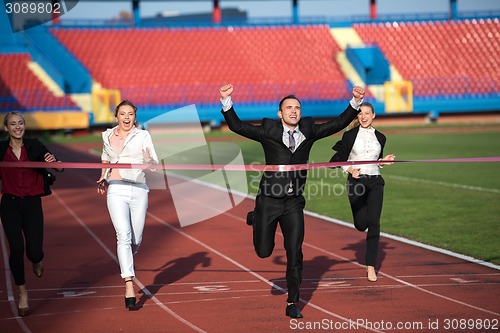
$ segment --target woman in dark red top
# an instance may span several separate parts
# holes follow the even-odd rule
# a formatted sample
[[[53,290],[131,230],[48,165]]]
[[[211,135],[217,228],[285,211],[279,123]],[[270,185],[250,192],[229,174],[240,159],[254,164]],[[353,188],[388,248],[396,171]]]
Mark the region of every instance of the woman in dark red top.
[[[27,289],[25,284],[24,261],[25,241],[27,258],[32,262],[33,271],[36,276],[41,277],[43,273],[43,227],[44,223],[41,198],[44,193],[44,182],[43,169],[25,168],[7,168],[0,168],[0,174],[2,181],[2,195],[0,203],[0,217],[9,245],[9,264],[15,283],[18,287],[19,294],[18,315],[23,317],[29,313]],[[4,118],[4,130],[9,134],[9,140],[0,141],[0,161],[19,162],[33,161],[54,162],[58,161],[38,139],[30,139],[24,138],[25,130],[25,120],[19,112],[10,112]],[[59,172],[64,169],[53,168]]]

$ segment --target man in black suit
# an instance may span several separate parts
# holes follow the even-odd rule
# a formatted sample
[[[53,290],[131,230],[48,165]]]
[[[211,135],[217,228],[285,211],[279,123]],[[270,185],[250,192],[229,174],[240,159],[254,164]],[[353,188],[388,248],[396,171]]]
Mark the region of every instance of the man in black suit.
[[[261,179],[257,196],[255,210],[247,215],[247,224],[253,225],[253,240],[256,254],[263,259],[272,255],[276,230],[279,223],[283,234],[287,260],[286,279],[288,294],[287,300],[286,315],[292,318],[303,318],[302,314],[295,304],[299,301],[299,290],[302,277],[302,264],[303,260],[302,247],[304,236],[304,215],[305,199],[303,193],[307,175],[307,170],[296,171],[264,172]],[[346,127],[357,115],[364,96],[364,89],[357,86],[353,88],[353,97],[345,111],[337,117],[327,122],[317,125],[311,117],[301,117],[301,103],[294,95],[287,96],[280,101],[278,114],[279,120],[264,118],[259,126],[255,126],[241,121],[234,110],[231,97],[234,87],[230,84],[226,84],[219,89],[223,109],[222,113],[230,129],[234,132],[247,138],[260,142],[264,150],[266,165],[279,165],[302,164],[307,163],[313,143],[317,140],[331,135]]]

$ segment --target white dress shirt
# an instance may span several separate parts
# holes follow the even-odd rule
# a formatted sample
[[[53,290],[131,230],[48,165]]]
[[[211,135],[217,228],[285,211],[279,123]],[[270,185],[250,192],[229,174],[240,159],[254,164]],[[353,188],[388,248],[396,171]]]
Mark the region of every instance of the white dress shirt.
[[[103,149],[101,157],[101,161],[107,161],[110,163],[124,163],[139,164],[150,163],[150,161],[144,161],[144,156],[143,151],[148,150],[150,157],[154,163],[158,163],[158,158],[150,135],[148,131],[134,128],[130,134],[128,135],[121,151],[115,151],[110,143],[110,138],[114,133],[116,127],[102,132],[103,145]],[[145,175],[142,169],[119,169],[120,177],[125,181],[137,183],[146,183]],[[109,179],[109,169],[106,169],[105,178]]]
[[[298,124],[294,130],[293,136],[295,140],[295,147],[294,152],[298,147],[305,139],[305,138],[304,134],[300,131],[299,126]],[[287,132],[292,131],[292,130],[284,125],[283,126],[283,142],[288,148],[290,142],[289,133]]]
[[[356,137],[355,141],[348,158],[348,161],[365,161],[378,160],[381,152],[381,146],[375,134],[375,129],[372,127],[368,129],[359,126],[359,131]],[[365,164],[361,165],[351,165],[342,167],[346,173],[350,166],[354,169],[360,169],[360,174],[365,175],[380,175],[379,165],[375,164]]]

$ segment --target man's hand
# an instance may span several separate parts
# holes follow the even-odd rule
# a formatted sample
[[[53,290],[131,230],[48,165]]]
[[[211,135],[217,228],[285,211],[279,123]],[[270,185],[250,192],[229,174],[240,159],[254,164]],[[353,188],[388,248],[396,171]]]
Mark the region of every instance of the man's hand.
[[[219,90],[221,98],[224,99],[231,95],[234,89],[232,84],[224,84]]]
[[[356,103],[359,105],[362,101],[364,97],[365,93],[365,89],[359,86],[354,86],[352,92],[354,98]]]

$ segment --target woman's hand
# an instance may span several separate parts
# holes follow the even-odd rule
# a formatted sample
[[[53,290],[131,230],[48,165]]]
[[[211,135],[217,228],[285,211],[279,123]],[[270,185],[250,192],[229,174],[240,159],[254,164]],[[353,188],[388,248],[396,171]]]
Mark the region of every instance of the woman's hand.
[[[55,157],[54,155],[48,152],[44,155],[44,161],[48,163],[59,162]],[[61,172],[65,169],[61,168],[52,168],[55,170],[59,172]]]
[[[355,179],[359,179],[360,177],[360,169],[358,168],[359,169],[355,169],[351,167],[348,170],[348,171],[352,176]]]
[[[393,161],[395,160],[395,156],[394,154],[390,154],[386,156],[381,160],[384,161]],[[380,165],[391,165],[395,163],[393,162],[388,162],[384,163],[380,163]]]
[[[102,175],[99,180],[95,183],[97,183],[97,192],[100,194],[104,194],[106,192],[107,188],[107,182]]]
[[[143,159],[144,163],[149,164],[155,163],[155,162],[151,157],[149,150],[149,148],[147,148],[142,150],[143,155]]]

